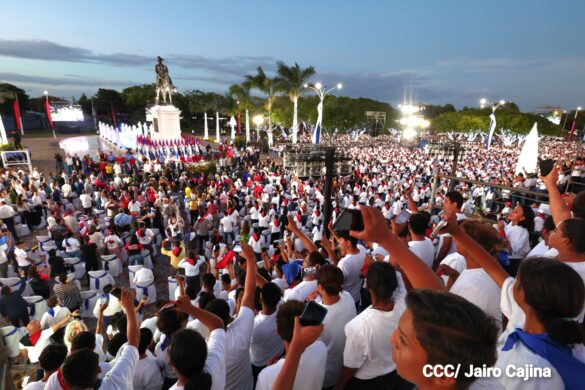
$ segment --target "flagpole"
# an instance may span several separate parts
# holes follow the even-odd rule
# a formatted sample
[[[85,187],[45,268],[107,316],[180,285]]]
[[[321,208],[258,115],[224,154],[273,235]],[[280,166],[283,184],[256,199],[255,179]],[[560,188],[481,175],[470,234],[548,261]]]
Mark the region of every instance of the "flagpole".
[[[97,130],[97,122],[96,113],[94,105],[94,100],[92,97],[91,101],[92,107],[92,114],[94,125],[95,130]]]
[[[581,109],[581,107],[577,107],[572,124],[570,133],[569,138],[569,142],[572,141],[573,133],[575,128],[576,122],[577,117],[579,112]]]
[[[52,130],[53,138],[56,138],[56,135],[54,125],[52,121],[52,118],[50,118],[50,111],[49,96],[48,91],[44,91],[44,93],[46,97],[46,102],[47,118],[49,122],[49,124]]]
[[[22,114],[20,108],[18,97],[18,93],[15,93],[15,97],[18,110],[20,126],[21,134],[24,135],[24,130],[22,118]]]

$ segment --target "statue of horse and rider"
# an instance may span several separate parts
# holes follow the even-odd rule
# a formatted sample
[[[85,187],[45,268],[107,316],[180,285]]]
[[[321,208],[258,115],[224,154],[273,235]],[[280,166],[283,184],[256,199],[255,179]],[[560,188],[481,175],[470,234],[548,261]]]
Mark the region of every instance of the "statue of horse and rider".
[[[155,67],[155,71],[157,76],[156,83],[156,105],[159,105],[159,99],[162,92],[162,97],[164,104],[172,104],[172,94],[175,90],[171,79],[169,75],[168,68],[163,62],[163,58],[159,56],[157,58],[157,63]]]

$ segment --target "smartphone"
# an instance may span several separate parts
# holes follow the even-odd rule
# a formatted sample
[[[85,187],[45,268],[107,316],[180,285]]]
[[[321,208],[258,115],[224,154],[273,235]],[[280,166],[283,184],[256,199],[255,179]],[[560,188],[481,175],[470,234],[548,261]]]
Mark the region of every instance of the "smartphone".
[[[409,210],[407,209],[403,209],[400,214],[398,214],[394,220],[395,223],[398,224],[403,224],[408,222],[411,216],[411,214]]]
[[[447,225],[449,223],[445,220],[441,220],[437,225],[430,235],[431,240],[435,239],[441,229]]]
[[[362,215],[360,210],[356,209],[344,209],[336,220],[333,225],[333,229],[336,231],[351,231],[349,230],[358,231],[362,231],[364,228]]]
[[[168,310],[170,310],[176,307],[177,306],[175,302],[174,301],[170,301],[172,302],[169,302],[164,305],[159,309],[159,313],[162,313]]]
[[[110,292],[111,295],[115,297],[119,300],[121,299],[121,289],[118,287],[114,287]]]
[[[540,172],[540,176],[547,176],[552,170],[556,161],[551,159],[546,159],[548,160],[539,160],[539,164],[538,162]]]
[[[304,311],[301,315],[300,320],[302,326],[307,326],[318,325],[322,323],[327,313],[327,309],[321,305],[311,300],[305,307]]]

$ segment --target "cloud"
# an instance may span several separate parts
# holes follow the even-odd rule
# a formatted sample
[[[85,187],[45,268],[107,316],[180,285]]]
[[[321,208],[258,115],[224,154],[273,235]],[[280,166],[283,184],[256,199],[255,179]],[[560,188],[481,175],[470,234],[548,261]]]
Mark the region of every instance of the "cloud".
[[[42,76],[26,75],[18,73],[6,72],[0,72],[0,80],[11,82],[43,85],[52,86],[60,86],[99,87],[128,87],[126,86],[140,84],[132,81],[116,80],[111,80],[72,75],[64,75],[67,77],[54,77]]]
[[[119,53],[107,54],[95,53],[90,50],[77,47],[67,46],[47,40],[14,40],[0,39],[0,56],[26,59],[50,61],[60,61],[78,63],[91,63],[118,66],[149,66],[154,67],[156,57],[135,54]],[[170,54],[164,57],[169,66],[177,66],[186,69],[201,69],[220,74],[241,75],[255,71],[258,66],[262,66],[267,72],[274,71],[276,59],[269,56],[239,56],[222,58],[212,57],[206,57],[198,55]]]

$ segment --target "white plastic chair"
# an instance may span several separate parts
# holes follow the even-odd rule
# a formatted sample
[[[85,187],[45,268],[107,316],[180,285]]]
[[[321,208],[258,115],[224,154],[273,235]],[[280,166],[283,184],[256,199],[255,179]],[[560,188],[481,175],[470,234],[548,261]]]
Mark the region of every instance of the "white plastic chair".
[[[16,233],[18,238],[24,237],[29,235],[32,233],[26,224],[16,224],[15,227]]]
[[[129,279],[130,287],[133,288],[135,288],[134,282],[133,280],[136,272],[145,267],[142,265],[130,265],[129,267],[128,265]]]
[[[20,354],[20,340],[26,333],[26,328],[17,328],[11,325],[0,328],[0,334],[3,338],[4,343],[9,353],[11,358],[17,358]]]
[[[26,285],[22,293],[22,297],[31,296],[34,294],[32,289],[28,284],[27,282],[17,277],[10,277],[8,278],[0,278],[0,283],[4,286],[11,287],[12,291],[16,291],[20,288],[22,283],[26,283]]]
[[[141,254],[143,258],[144,265],[146,268],[153,269],[153,263],[152,258],[149,251],[147,250],[145,250],[141,252]]]
[[[57,248],[55,243],[50,236],[42,235],[35,237],[39,244],[40,249],[44,251],[48,251],[48,250],[53,248],[53,247]],[[45,249],[45,245],[50,247],[49,249]]]
[[[34,295],[36,296],[23,297],[25,301],[29,303],[30,307],[29,310],[29,314],[30,320],[36,320],[40,321],[43,315],[47,310],[47,304],[45,300],[42,296]]]
[[[80,293],[82,301],[82,304],[80,308],[80,315],[83,317],[93,317],[93,310],[98,299],[99,299],[100,295],[97,291],[91,290],[86,291],[81,291]],[[89,272],[94,272],[93,270]]]
[[[169,300],[175,300],[175,292],[178,287],[178,285],[177,281],[174,276],[169,276],[168,279],[168,294]]]
[[[156,302],[156,288],[154,279],[152,280],[145,281],[135,285],[136,293],[136,299],[140,301],[144,296],[148,297],[146,304],[150,304]]]
[[[85,266],[85,262],[81,261],[81,259],[77,258],[64,258],[64,262],[69,265],[73,265],[74,269],[75,278],[79,280],[83,278],[86,272]]]
[[[99,271],[88,271],[89,279],[89,288],[93,290],[102,291],[103,287],[109,284],[114,286],[115,282],[111,274],[106,271],[101,270]]]
[[[103,270],[104,269],[114,277],[118,277],[122,270],[123,269],[122,262],[116,255],[102,255],[101,258]]]

